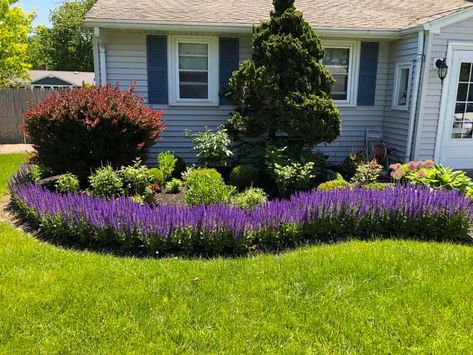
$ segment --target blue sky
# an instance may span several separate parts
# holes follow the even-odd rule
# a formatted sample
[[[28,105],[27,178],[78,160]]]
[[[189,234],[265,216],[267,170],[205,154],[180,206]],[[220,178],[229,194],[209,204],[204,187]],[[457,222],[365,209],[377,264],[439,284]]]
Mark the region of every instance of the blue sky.
[[[57,6],[57,4],[61,2],[60,0],[20,0],[18,5],[27,11],[34,10],[36,11],[37,15],[36,19],[34,23],[35,26],[41,24],[48,26],[50,24],[49,19],[50,10],[51,10]]]

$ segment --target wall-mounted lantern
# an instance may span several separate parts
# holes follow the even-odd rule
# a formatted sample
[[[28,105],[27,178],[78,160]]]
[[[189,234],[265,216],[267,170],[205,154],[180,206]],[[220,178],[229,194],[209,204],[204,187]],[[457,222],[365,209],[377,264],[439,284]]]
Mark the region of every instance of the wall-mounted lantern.
[[[435,64],[438,70],[438,75],[441,81],[443,82],[446,77],[447,76],[449,67],[448,66],[446,62],[446,58],[442,58],[444,59],[438,59]]]

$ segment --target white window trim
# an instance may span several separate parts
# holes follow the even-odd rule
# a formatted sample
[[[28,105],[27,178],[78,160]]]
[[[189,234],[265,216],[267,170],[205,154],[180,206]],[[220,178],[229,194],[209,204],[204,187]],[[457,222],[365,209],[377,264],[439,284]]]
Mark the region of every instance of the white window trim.
[[[340,107],[353,107],[357,106],[358,90],[359,71],[360,63],[360,41],[334,40],[322,40],[323,48],[342,48],[350,50],[349,67],[347,90],[347,100],[333,100],[335,104]]]
[[[407,111],[409,110],[411,95],[412,84],[413,62],[404,62],[402,63],[396,63],[395,65],[394,78],[393,91],[392,109],[395,110]],[[408,86],[407,92],[406,103],[405,105],[398,105],[399,93],[400,84],[401,78],[401,73],[403,69],[408,69],[409,73],[407,86]]]
[[[219,90],[219,42],[218,37],[184,36],[168,36],[168,76],[169,98],[169,106],[219,106],[219,98],[218,94]],[[209,49],[208,56],[209,60],[208,67],[209,78],[208,87],[208,99],[179,99],[179,66],[178,53],[179,43],[203,43],[207,44]]]

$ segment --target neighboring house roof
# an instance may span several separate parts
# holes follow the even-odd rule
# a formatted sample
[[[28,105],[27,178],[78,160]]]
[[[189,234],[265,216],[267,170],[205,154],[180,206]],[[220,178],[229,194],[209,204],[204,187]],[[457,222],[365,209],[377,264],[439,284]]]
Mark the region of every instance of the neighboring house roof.
[[[267,18],[272,8],[272,0],[99,0],[86,16],[86,22],[113,22],[151,24],[190,24],[249,26]],[[473,0],[370,0],[296,0],[296,7],[302,11],[306,19],[317,29],[358,29],[399,30],[417,26],[451,15],[468,8],[473,8]]]
[[[37,70],[32,70],[29,72],[30,80],[30,84],[43,85],[65,85],[82,86],[83,83],[90,84],[94,84],[95,74],[92,72],[77,72],[59,71]]]

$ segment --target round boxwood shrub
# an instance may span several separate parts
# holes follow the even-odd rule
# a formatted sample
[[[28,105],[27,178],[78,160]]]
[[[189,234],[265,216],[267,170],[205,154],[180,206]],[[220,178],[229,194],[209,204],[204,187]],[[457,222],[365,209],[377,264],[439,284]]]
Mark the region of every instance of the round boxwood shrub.
[[[256,167],[249,165],[245,164],[243,165],[239,165],[234,167],[230,175],[230,181],[231,185],[238,187],[238,189],[242,190],[249,187],[256,185],[258,181],[259,177],[259,171]]]
[[[38,105],[30,108],[25,114],[25,129],[31,140],[36,152],[36,161],[50,168],[55,176],[69,172],[78,176],[84,182],[90,172],[105,164],[110,164],[115,169],[129,165],[138,157],[144,158],[148,148],[157,141],[164,128],[163,111],[154,111],[144,105],[144,101],[133,93],[134,85],[127,91],[123,92],[119,88],[108,85],[102,87],[82,88],[61,91],[52,95]]]
[[[185,178],[186,182],[186,185],[189,186],[193,184],[195,180],[202,176],[208,176],[213,180],[218,181],[223,183],[223,178],[221,174],[216,170],[212,168],[202,168],[198,169],[192,169],[187,173]]]
[[[331,190],[339,189],[343,189],[350,186],[350,184],[346,181],[342,179],[336,179],[338,180],[333,180],[323,183],[318,186],[318,190],[333,191]]]

